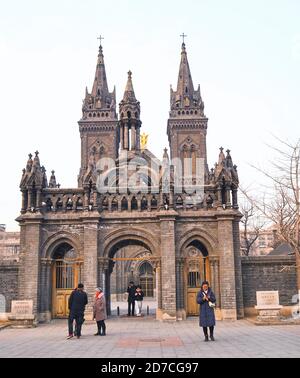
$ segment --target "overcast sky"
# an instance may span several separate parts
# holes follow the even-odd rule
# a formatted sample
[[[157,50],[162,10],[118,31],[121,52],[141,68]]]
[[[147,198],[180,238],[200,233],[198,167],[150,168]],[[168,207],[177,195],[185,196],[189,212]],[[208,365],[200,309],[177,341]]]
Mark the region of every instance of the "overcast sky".
[[[265,144],[270,141],[272,134],[295,141],[299,136],[300,73],[300,0],[279,1],[187,0],[150,0],[94,0],[8,1],[0,0],[0,76],[1,132],[0,153],[1,175],[0,198],[0,223],[6,223],[9,231],[19,229],[14,219],[19,215],[21,200],[19,182],[29,152],[40,151],[40,158],[48,173],[55,168],[57,178],[63,187],[76,187],[80,161],[80,141],[77,122],[81,116],[81,107],[86,85],[91,89],[96,63],[98,48],[97,36],[102,33],[107,77],[110,90],[116,85],[118,103],[122,97],[129,68],[133,73],[133,82],[136,95],[141,103],[142,129],[149,134],[149,149],[160,158],[167,143],[166,131],[169,106],[169,85],[176,87],[180,57],[181,41],[180,35],[183,31],[188,35],[186,42],[189,61],[195,87],[200,84],[208,122],[208,154],[211,167],[218,158],[218,147],[231,148],[234,162],[238,165],[242,184],[247,185],[259,179],[248,163],[259,164],[273,158]]]

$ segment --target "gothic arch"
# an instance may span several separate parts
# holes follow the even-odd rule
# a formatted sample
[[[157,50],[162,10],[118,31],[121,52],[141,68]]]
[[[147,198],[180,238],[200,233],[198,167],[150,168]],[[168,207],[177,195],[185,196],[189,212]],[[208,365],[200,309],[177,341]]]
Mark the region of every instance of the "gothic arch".
[[[106,236],[103,242],[102,257],[110,257],[109,254],[112,249],[118,244],[127,240],[132,242],[136,241],[140,243],[144,246],[146,246],[153,256],[159,256],[159,245],[157,241],[153,235],[143,229],[131,228],[129,232],[128,229],[120,230],[115,231]]]
[[[201,228],[192,228],[194,229],[188,231],[184,234],[182,236],[179,241],[178,246],[178,250],[181,256],[184,257],[183,255],[185,250],[189,245],[189,244],[195,240],[199,240],[206,248],[209,256],[216,255],[218,243],[215,237],[205,230]]]
[[[41,257],[44,258],[49,258],[51,259],[55,250],[59,245],[63,243],[67,243],[71,245],[77,252],[78,256],[82,255],[83,248],[82,243],[78,235],[75,235],[69,232],[65,231],[61,231],[57,233],[54,233],[56,234],[50,236],[43,244],[41,248]]]

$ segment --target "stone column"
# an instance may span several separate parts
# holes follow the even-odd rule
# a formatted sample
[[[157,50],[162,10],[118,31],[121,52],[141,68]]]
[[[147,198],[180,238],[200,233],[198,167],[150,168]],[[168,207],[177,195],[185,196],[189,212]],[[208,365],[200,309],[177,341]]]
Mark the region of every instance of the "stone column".
[[[221,296],[222,300],[221,307],[222,318],[225,320],[237,320],[237,307],[236,288],[235,265],[233,234],[233,221],[234,219],[232,215],[226,215],[228,211],[219,211],[220,215],[217,215],[218,227],[219,252],[220,258],[220,276]]]
[[[24,219],[21,226],[20,239],[20,258],[18,282],[18,296],[20,300],[33,300],[33,313],[38,321],[38,314],[40,306],[40,298],[39,294],[40,286],[39,276],[40,270],[40,257],[41,235],[41,229],[42,215],[36,215],[31,219]]]
[[[108,273],[109,265],[109,260],[108,258],[100,257],[98,259],[98,267],[99,265],[98,274],[98,286],[101,287],[104,293],[106,298],[107,306],[108,308],[109,302],[109,296],[107,284]]]
[[[155,269],[156,285],[156,291],[157,307],[157,311],[156,318],[159,319],[160,319],[160,317],[162,309],[162,301],[161,282],[161,260],[159,259],[157,259],[152,262]]]
[[[27,207],[27,211],[31,211],[32,203],[32,190],[30,189],[28,189],[28,196]]]
[[[22,214],[26,213],[27,207],[26,205],[27,201],[27,192],[26,190],[22,190],[22,199],[21,212]]]
[[[128,125],[129,124],[125,123],[124,128],[124,149],[128,150],[129,148],[129,134]]]
[[[83,219],[84,229],[84,256],[83,275],[85,291],[87,292],[88,296],[88,304],[86,308],[86,319],[91,320],[93,311],[92,309],[94,293],[98,283],[98,263],[97,259],[98,255],[98,219],[90,217]]]
[[[36,206],[36,210],[39,211],[41,206],[41,189],[37,189]]]
[[[233,188],[232,193],[233,203],[233,207],[234,209],[238,209],[239,208],[238,201],[238,190],[237,188]]]
[[[140,127],[139,125],[136,129],[136,150],[140,150]]]
[[[40,301],[39,320],[45,322],[49,322],[52,316],[51,312],[52,306],[52,287],[51,266],[52,262],[51,259],[43,258],[41,261],[40,284]]]
[[[175,258],[175,215],[169,215],[169,212],[162,212],[160,215],[160,223],[161,255],[161,279],[162,301],[162,307],[161,320],[176,320],[176,281]]]
[[[135,125],[132,125],[131,128],[131,150],[135,150],[136,148],[136,130]]]
[[[184,289],[185,291],[184,278],[184,271],[185,259],[183,258],[176,258],[176,301],[177,315],[177,319],[181,319],[182,320],[186,319],[186,313],[184,297],[185,296]]]
[[[231,187],[228,183],[228,185],[226,185],[226,208],[230,208],[232,207],[231,200]]]
[[[236,297],[237,299],[237,315],[239,319],[244,317],[244,310],[243,295],[242,272],[241,260],[240,243],[240,231],[239,226],[240,216],[233,221],[233,234],[234,252],[235,274]]]
[[[221,308],[221,304],[220,287],[219,267],[219,259],[215,257],[211,257],[209,261],[210,261],[210,267],[212,279],[211,280],[211,285],[216,297],[217,304],[217,308]]]

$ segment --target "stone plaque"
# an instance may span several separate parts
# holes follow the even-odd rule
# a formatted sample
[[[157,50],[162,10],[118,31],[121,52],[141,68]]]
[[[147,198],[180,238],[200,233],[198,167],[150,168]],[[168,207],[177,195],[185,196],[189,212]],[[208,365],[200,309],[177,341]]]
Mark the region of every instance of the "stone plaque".
[[[257,306],[259,307],[263,307],[265,306],[270,307],[275,306],[279,306],[279,292],[277,291],[258,291],[256,292],[257,300]]]
[[[11,314],[16,317],[22,317],[33,314],[33,301],[31,300],[18,300],[16,301],[12,301],[11,308]]]

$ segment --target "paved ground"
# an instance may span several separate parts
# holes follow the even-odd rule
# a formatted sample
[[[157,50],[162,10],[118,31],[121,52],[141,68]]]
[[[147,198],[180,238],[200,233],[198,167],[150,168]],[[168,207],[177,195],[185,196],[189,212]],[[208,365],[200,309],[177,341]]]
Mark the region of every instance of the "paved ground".
[[[131,319],[123,318],[107,320],[107,337],[94,337],[95,325],[92,323],[84,325],[82,339],[66,340],[66,320],[56,320],[49,324],[41,325],[34,329],[5,329],[0,332],[0,357],[95,357],[99,358],[104,357],[112,358],[117,357],[173,357],[261,357],[300,357],[300,326],[256,326],[245,320],[234,322],[218,322],[215,342],[204,343],[202,333],[198,325],[197,318],[175,323],[162,323],[150,318]]]

